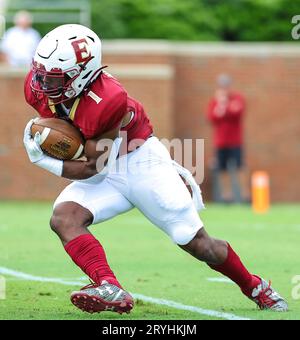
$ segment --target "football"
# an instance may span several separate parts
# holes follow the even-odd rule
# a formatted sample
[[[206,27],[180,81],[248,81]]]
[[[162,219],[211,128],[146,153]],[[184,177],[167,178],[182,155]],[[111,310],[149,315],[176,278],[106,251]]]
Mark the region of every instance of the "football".
[[[82,135],[80,131],[70,123],[62,119],[54,118],[40,118],[32,125],[31,130],[31,135],[34,136],[38,131],[41,136],[41,140],[40,144],[43,151],[48,155],[54,158],[61,160],[74,160],[79,158],[82,156],[84,149],[84,140]]]

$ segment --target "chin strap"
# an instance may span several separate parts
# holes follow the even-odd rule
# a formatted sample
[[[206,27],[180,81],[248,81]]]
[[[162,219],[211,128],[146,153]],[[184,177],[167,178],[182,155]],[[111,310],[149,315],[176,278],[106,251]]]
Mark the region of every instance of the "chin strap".
[[[95,71],[93,75],[91,76],[89,81],[88,81],[84,87],[83,91],[84,89],[84,91],[88,90],[88,89],[90,85],[96,78],[101,72],[102,74],[102,70],[108,67],[107,65],[105,66],[103,66],[99,68],[99,69]]]

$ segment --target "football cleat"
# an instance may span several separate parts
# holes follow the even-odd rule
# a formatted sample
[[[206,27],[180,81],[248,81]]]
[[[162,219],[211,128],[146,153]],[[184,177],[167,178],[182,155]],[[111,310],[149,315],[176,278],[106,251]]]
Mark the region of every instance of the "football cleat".
[[[133,308],[134,303],[133,299],[129,293],[118,287],[103,280],[100,285],[92,283],[84,287],[79,291],[76,291],[71,294],[71,302],[77,307],[83,311],[90,313],[95,313],[105,311],[112,311],[121,314],[125,312],[129,314],[131,309]]]
[[[251,295],[252,296],[247,296],[258,305],[259,309],[264,310],[268,310],[266,309],[272,310],[278,312],[286,312],[288,309],[288,305],[286,301],[271,287],[271,280],[268,284],[264,279],[260,279],[261,281],[259,285],[252,290]]]

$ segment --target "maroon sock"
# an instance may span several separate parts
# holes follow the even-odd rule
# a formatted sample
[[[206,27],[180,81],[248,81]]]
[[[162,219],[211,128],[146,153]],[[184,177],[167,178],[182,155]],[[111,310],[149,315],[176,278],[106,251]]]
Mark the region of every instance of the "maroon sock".
[[[260,279],[257,276],[250,274],[241,261],[239,257],[233,250],[228,243],[228,255],[226,261],[221,265],[209,265],[212,269],[221,273],[229,278],[233,281],[240,287],[244,294],[249,296],[254,288],[260,283]]]
[[[98,240],[96,240],[94,236],[90,234],[85,234],[77,237],[65,245],[65,249],[66,251],[75,263],[77,265],[81,268],[83,272],[87,274],[94,282],[100,285],[103,279],[104,280],[121,288],[122,288],[108,264],[104,250]]]

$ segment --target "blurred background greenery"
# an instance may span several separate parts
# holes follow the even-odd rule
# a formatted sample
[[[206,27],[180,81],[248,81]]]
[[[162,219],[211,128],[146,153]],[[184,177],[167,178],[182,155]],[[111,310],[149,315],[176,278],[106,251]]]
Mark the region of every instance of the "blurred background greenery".
[[[47,4],[62,6],[64,4],[77,4],[82,8],[88,8],[91,18],[90,23],[92,28],[104,39],[118,39],[122,38],[141,39],[161,39],[195,41],[292,41],[290,33],[292,25],[291,21],[292,17],[300,12],[300,0],[173,0],[70,0],[59,1],[9,0],[7,4],[7,15],[12,15],[16,7],[31,10],[34,14],[35,8]],[[39,23],[36,19],[35,27],[43,34],[57,26],[57,22],[49,22]],[[70,15],[70,9],[60,9],[61,13],[65,12],[65,23],[75,21]],[[12,24],[8,21],[8,27]]]

